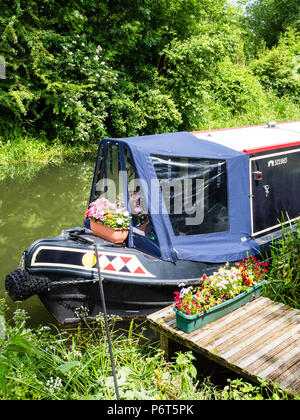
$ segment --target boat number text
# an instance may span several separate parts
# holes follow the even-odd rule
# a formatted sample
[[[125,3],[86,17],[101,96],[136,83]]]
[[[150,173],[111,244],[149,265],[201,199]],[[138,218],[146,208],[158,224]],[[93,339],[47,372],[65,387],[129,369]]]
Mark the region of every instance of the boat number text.
[[[271,167],[280,165],[287,164],[288,160],[288,159],[289,158],[285,157],[283,158],[282,158],[271,160],[268,161],[268,167]]]

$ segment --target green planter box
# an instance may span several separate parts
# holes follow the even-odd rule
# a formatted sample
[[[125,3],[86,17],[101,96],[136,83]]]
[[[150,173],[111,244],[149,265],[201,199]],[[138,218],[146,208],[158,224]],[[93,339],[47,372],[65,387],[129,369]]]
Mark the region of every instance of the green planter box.
[[[181,330],[187,333],[190,333],[212,322],[237,309],[242,306],[251,301],[260,295],[262,287],[265,282],[264,281],[249,289],[248,293],[247,291],[227,301],[215,306],[209,310],[201,314],[191,315],[187,315],[183,313],[176,308],[174,308],[176,315],[176,319],[177,327]]]

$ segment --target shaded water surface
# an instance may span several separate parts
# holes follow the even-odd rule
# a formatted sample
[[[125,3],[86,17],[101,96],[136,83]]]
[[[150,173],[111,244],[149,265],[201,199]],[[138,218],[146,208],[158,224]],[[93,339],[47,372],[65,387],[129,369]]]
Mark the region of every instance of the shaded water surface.
[[[77,226],[82,226],[86,207],[88,202],[92,182],[94,161],[86,161],[82,162],[67,162],[56,165],[21,164],[10,168],[0,167],[0,298],[5,296],[5,276],[19,266],[22,251],[26,249],[36,240],[55,236],[60,234],[62,230]],[[35,296],[21,303],[15,304],[7,296],[7,303],[10,308],[9,314],[18,307],[24,309],[29,313],[32,324],[36,325],[55,321],[42,305],[39,298]]]

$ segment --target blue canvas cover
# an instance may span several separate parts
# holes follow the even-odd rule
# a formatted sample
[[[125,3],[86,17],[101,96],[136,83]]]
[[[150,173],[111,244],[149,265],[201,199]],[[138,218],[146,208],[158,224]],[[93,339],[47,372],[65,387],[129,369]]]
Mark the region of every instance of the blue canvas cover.
[[[249,191],[249,156],[216,143],[201,139],[188,132],[172,133],[128,138],[110,139],[102,140],[117,144],[122,152],[127,147],[133,159],[137,177],[144,180],[150,186],[152,181],[152,190],[148,188],[148,205],[151,221],[156,234],[156,240],[151,240],[144,236],[136,235],[132,230],[130,234],[129,245],[137,248],[166,260],[176,261],[176,259],[199,261],[211,263],[220,263],[234,261],[258,253],[257,244],[250,238],[251,226]],[[169,215],[161,211],[164,203],[160,187],[157,182],[157,174],[153,162],[153,156],[162,161],[170,157],[181,164],[180,158],[184,157],[194,163],[194,159],[225,161],[226,165],[228,228],[224,231],[183,236],[175,235],[176,222],[171,223]],[[154,196],[160,198],[155,201]]]

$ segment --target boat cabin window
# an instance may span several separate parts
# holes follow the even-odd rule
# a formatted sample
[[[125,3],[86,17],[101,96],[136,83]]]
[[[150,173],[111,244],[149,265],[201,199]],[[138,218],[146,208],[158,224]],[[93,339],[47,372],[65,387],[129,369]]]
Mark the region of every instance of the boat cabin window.
[[[91,201],[97,200],[100,196],[104,195],[104,150],[103,143],[100,148],[97,165],[96,172],[96,177],[94,187],[94,189],[92,193],[92,197]]]
[[[100,151],[96,182],[95,186],[95,190],[93,200],[94,200],[100,197],[108,198],[109,202],[119,204],[120,206],[124,206],[124,195],[123,184],[121,174],[120,162],[119,149],[118,145],[107,142],[105,148],[102,146]]]
[[[124,152],[125,158],[125,164],[127,173],[127,177],[129,209],[132,216],[132,224],[135,233],[149,238],[155,240],[156,238],[149,214],[148,213],[148,207],[145,195],[144,194],[142,186],[142,181],[137,178],[132,160],[129,152],[126,147]],[[148,190],[146,187],[146,191]]]
[[[228,231],[227,175],[226,172],[226,163],[224,160],[206,159],[201,159],[186,157],[174,157],[158,155],[152,155],[151,158],[161,189],[164,202],[164,208],[160,210],[168,213],[175,235],[179,236],[205,234]]]

